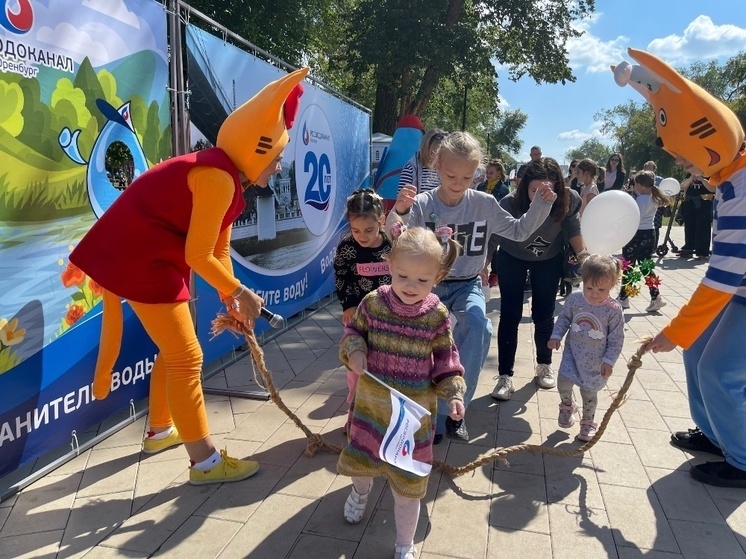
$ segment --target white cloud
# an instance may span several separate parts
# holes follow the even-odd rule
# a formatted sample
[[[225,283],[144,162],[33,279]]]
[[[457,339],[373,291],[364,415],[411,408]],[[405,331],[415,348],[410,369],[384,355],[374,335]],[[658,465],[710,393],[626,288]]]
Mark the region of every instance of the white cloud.
[[[139,29],[140,27],[138,18],[136,14],[128,10],[123,0],[84,0],[82,5],[108,16],[132,27]]]
[[[510,107],[510,103],[502,97],[498,95],[498,98],[497,103],[499,108],[502,109],[507,109]]]
[[[670,63],[679,63],[705,59],[714,59],[726,56],[732,56],[746,48],[746,28],[730,24],[716,25],[709,16],[699,14],[686,28],[681,36],[673,34],[663,38],[655,39],[648,45],[647,50]]]
[[[629,39],[622,35],[608,41],[604,41],[590,32],[590,28],[601,20],[603,13],[596,13],[591,17],[578,22],[573,26],[584,33],[579,37],[567,40],[567,49],[570,66],[575,72],[584,68],[587,73],[608,72],[611,65],[616,64],[622,59]]]
[[[557,136],[557,140],[562,141],[578,141],[582,142],[590,138],[593,134],[580,131],[581,130],[574,129],[573,130],[562,132]]]
[[[71,56],[75,62],[80,63],[86,55],[90,58],[91,64],[95,67],[126,56],[132,51],[124,41],[107,26],[97,22],[90,22],[82,25],[77,29],[71,24],[64,22],[56,25],[54,29],[46,26],[38,29],[36,38],[40,43],[52,46],[55,52],[62,51]]]

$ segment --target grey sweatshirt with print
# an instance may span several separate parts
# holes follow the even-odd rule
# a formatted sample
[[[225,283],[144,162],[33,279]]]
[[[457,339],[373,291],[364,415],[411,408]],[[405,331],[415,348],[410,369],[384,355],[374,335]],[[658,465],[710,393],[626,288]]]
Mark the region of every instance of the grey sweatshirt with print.
[[[443,203],[437,194],[440,187],[433,190],[418,194],[409,213],[400,217],[393,208],[387,218],[386,229],[389,233],[392,225],[399,220],[409,226],[423,226],[433,230],[441,226],[447,226],[453,229],[455,238],[462,246],[461,252],[448,275],[447,279],[451,280],[471,278],[477,275],[484,267],[487,255],[489,238],[494,234],[518,241],[526,240],[547,218],[552,206],[552,202],[546,202],[539,196],[535,197],[526,213],[517,220],[501,207],[492,195],[472,189],[465,190],[464,196],[458,204],[451,207]]]

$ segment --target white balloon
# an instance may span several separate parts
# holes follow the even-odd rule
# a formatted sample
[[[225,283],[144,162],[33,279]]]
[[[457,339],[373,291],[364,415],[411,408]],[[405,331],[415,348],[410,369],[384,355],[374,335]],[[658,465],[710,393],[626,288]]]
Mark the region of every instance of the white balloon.
[[[581,232],[587,249],[590,253],[605,254],[611,254],[620,251],[634,236],[638,228],[640,220],[640,213],[636,202],[631,195],[619,190],[610,190],[602,193],[594,197],[585,208],[581,220]]]
[[[678,194],[681,190],[681,186],[678,180],[669,176],[668,178],[664,178],[658,186],[667,196],[674,196]]]

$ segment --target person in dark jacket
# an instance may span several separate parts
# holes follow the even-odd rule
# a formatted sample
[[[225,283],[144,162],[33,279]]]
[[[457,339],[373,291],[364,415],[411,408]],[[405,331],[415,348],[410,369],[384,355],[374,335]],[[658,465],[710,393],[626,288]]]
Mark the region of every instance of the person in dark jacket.
[[[606,174],[603,185],[603,190],[624,190],[626,175],[622,154],[617,152],[611,155],[608,160],[606,166]]]

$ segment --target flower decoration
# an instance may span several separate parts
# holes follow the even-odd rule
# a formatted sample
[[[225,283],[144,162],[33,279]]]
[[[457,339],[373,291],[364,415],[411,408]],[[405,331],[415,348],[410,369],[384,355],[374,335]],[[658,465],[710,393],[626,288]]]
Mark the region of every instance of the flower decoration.
[[[20,363],[22,360],[12,347],[17,345],[24,341],[26,334],[26,328],[19,328],[19,322],[18,318],[13,318],[9,320],[5,318],[0,318],[0,375],[8,371]]]
[[[655,263],[652,259],[648,258],[640,262],[638,266],[640,271],[643,276],[649,276],[655,267]]]
[[[394,239],[397,239],[407,228],[407,226],[400,222],[396,222],[392,225],[391,230],[391,234]]]
[[[94,308],[101,300],[103,296],[104,288],[93,279],[89,277],[79,268],[74,264],[69,261],[60,276],[63,285],[67,288],[75,287],[76,289],[71,294],[71,301],[67,308],[67,312],[60,322],[60,326],[57,335],[61,335],[78,321],[88,312]],[[65,266],[65,262],[59,259],[59,266]],[[73,245],[68,248],[73,251]]]
[[[453,236],[453,231],[451,227],[445,226],[440,226],[435,229],[435,235],[439,238],[441,243],[444,243]]]
[[[649,288],[658,287],[661,283],[661,279],[653,273],[655,266],[655,262],[651,259],[646,259],[641,261],[636,265],[632,265],[629,260],[622,258],[622,263],[623,273],[622,284],[627,297],[634,297],[640,293],[641,289],[640,282]]]
[[[624,257],[620,257],[620,262],[622,270],[623,271],[625,271],[629,269],[631,265],[631,261],[628,259]]]
[[[85,273],[73,263],[69,262],[66,268],[61,275],[62,284],[67,288],[73,286],[78,286],[82,285],[86,277]]]
[[[5,318],[0,318],[0,344],[5,347],[17,345],[23,341],[27,330],[23,328],[18,328],[19,323],[18,318],[14,318],[9,321]]]
[[[640,292],[640,287],[636,284],[627,284],[629,285],[625,285],[625,289],[627,296],[631,298],[637,296]]]
[[[64,319],[68,326],[72,326],[74,324],[85,314],[85,310],[81,304],[76,303],[69,306],[65,319]]]

